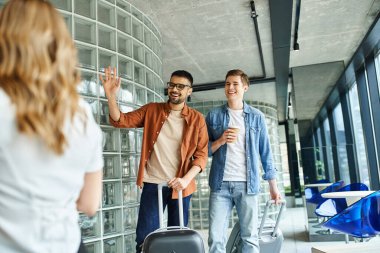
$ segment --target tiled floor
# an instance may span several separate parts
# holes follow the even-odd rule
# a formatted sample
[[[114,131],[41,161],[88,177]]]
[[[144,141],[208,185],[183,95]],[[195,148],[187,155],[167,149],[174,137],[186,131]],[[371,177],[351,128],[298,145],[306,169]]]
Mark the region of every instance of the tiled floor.
[[[334,242],[309,242],[308,235],[306,229],[306,212],[304,208],[287,208],[282,219],[280,224],[280,228],[283,233],[284,237],[284,241],[282,247],[281,253],[311,253],[311,248],[314,246],[331,245],[344,244],[344,241]],[[206,248],[206,252],[208,252],[207,242],[208,232],[207,230],[198,231],[203,236]],[[380,238],[372,239],[373,240],[380,240]],[[349,243],[354,243],[353,241]],[[360,253],[365,253],[364,251]]]
[[[307,219],[306,218],[306,210],[302,207],[300,208],[287,208],[286,212],[284,213],[284,217],[280,224],[280,227],[284,235],[284,241],[281,253],[311,253],[311,248],[314,246],[326,244],[344,244],[344,242],[309,242],[308,234],[306,228]]]
[[[338,246],[340,245],[345,246],[345,241],[321,242],[309,242],[308,237],[306,230],[306,212],[304,208],[288,208],[280,225],[283,232],[285,238],[281,253],[311,253],[311,248],[314,246],[328,246],[333,245]],[[377,245],[380,241],[380,237],[376,237],[371,239],[369,243],[373,243]],[[366,253],[366,250],[357,251],[361,253]],[[354,244],[356,243],[350,240],[349,244]]]

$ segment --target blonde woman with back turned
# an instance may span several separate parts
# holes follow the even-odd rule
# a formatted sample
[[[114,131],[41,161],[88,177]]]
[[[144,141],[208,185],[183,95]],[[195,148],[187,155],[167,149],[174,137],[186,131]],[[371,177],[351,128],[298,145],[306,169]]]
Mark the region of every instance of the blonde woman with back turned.
[[[80,230],[78,224],[78,210],[88,215],[95,215],[100,202],[103,160],[102,155],[102,134],[93,117],[89,106],[77,94],[76,87],[80,81],[80,76],[76,68],[77,63],[75,46],[62,18],[48,1],[38,0],[10,0],[0,11],[0,188],[0,252],[5,253],[27,252],[44,253],[70,253],[77,252],[80,241]]]

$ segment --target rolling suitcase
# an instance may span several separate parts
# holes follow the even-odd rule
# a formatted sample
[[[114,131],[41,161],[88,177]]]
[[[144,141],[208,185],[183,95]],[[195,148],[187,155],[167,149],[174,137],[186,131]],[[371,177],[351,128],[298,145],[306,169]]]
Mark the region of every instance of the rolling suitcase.
[[[204,245],[203,240],[199,233],[195,231],[184,226],[183,210],[182,195],[182,191],[179,192],[178,202],[179,210],[180,226],[166,227],[164,229],[163,220],[163,210],[162,191],[162,187],[167,185],[166,183],[164,184],[159,184],[158,187],[159,215],[160,228],[153,232],[148,235],[145,239],[143,244],[142,253],[205,253]]]
[[[268,209],[271,204],[275,204],[273,200],[269,200],[266,204],[261,222],[260,221],[259,233],[258,231],[260,249],[260,253],[280,253],[281,249],[282,243],[284,239],[283,235],[281,231],[278,227],[286,202],[281,200],[281,205],[276,221],[270,221],[267,218]],[[226,253],[242,253],[242,241],[240,237],[240,226],[238,221],[232,229],[231,234],[228,240],[226,248]]]

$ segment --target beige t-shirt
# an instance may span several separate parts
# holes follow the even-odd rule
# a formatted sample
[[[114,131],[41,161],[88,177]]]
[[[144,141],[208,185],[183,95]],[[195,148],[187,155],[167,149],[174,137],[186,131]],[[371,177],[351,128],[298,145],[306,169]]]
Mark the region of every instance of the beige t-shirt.
[[[172,110],[169,115],[162,128],[155,144],[151,155],[147,163],[144,175],[144,182],[151,183],[158,183],[166,182],[175,177],[180,162],[181,156],[180,150],[182,141],[183,130],[184,124],[184,120],[181,116],[181,111],[176,111]]]

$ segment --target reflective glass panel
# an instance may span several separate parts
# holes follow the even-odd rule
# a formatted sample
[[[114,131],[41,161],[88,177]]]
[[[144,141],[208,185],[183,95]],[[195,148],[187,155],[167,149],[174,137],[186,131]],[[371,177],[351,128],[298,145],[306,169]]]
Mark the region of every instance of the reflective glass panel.
[[[129,4],[126,2],[122,0],[117,0],[116,4],[117,6],[125,11],[128,11],[129,13],[130,9],[130,4]]]
[[[119,164],[120,164],[119,155],[104,155],[104,160],[103,175],[103,179],[116,179],[120,177],[120,173]]]
[[[89,242],[85,244],[86,252],[89,253],[99,253],[103,252],[101,250],[101,243],[100,241],[97,241],[93,242]]]
[[[144,52],[143,47],[140,43],[136,42],[134,42],[133,45],[133,58],[138,61],[142,63],[144,63]]]
[[[333,117],[334,119],[337,142],[337,149],[339,160],[339,170],[341,178],[344,182],[345,184],[349,184],[350,180],[348,164],[346,145],[345,129],[344,126],[341,104],[340,103],[334,108],[333,113]]]
[[[77,45],[78,55],[79,67],[88,69],[92,70],[96,70],[96,49],[87,46]]]
[[[132,80],[132,61],[126,58],[119,57],[118,68],[120,77],[125,78],[131,80]]]
[[[136,228],[137,224],[138,211],[138,207],[130,207],[124,209],[124,228],[126,232],[132,230],[133,232]]]
[[[132,56],[132,40],[126,36],[119,34],[118,35],[118,52],[121,54],[128,56]]]
[[[146,104],[146,90],[144,88],[136,86],[135,91],[136,91],[135,102],[138,105],[142,105]]]
[[[71,11],[71,0],[51,0],[51,2],[56,8],[68,11]]]
[[[139,40],[142,41],[143,41],[143,27],[141,23],[133,19],[132,24],[132,33],[133,37],[134,37]]]
[[[81,213],[79,216],[79,224],[81,229],[81,233],[83,238],[86,239],[94,237],[100,236],[100,224],[99,213],[92,217],[89,217],[84,214]]]
[[[99,2],[98,5],[98,21],[104,24],[110,25],[111,26],[115,26],[115,11],[114,7],[105,3],[101,2]]]
[[[135,234],[129,234],[131,235],[126,235],[125,238],[125,252],[128,253],[134,253],[136,251],[135,248],[136,244],[135,240],[136,238]]]
[[[131,28],[132,30],[131,23],[132,23],[131,18],[130,16],[125,14],[125,13],[118,11],[117,14],[117,29],[125,33],[130,34],[131,34]]]
[[[109,66],[116,66],[116,57],[115,55],[105,51],[99,50],[99,70],[102,72],[104,72],[104,68],[108,67]]]
[[[379,52],[375,58],[375,65],[377,77],[377,81],[379,94],[379,100],[380,98],[380,54]]]
[[[111,210],[103,210],[103,222],[104,234],[107,235],[119,232],[121,232],[121,210],[119,209],[113,209]]]
[[[135,62],[134,67],[134,81],[138,83],[142,84],[146,83],[144,81],[145,74],[144,76],[144,69],[141,65],[137,65]],[[145,104],[144,102],[143,104]]]
[[[90,21],[78,18],[75,18],[75,34],[74,38],[77,40],[89,43],[94,44],[96,43],[95,36],[96,35],[95,31],[95,22]]]
[[[81,75],[81,79],[82,79],[80,84],[78,87],[78,92],[86,96],[96,97],[98,92],[97,78],[95,73],[88,72],[82,71]]]
[[[117,152],[118,150],[118,144],[117,146],[118,140],[118,130],[116,129],[108,128],[104,128],[102,129],[103,133],[103,150],[106,152]]]
[[[95,17],[95,1],[93,0],[76,0],[74,1],[75,11],[74,9],[75,13],[76,13],[83,16],[94,19]]]
[[[104,253],[117,253],[122,252],[122,237],[120,236],[118,237],[113,238],[105,240],[104,241]]]
[[[351,88],[349,92],[350,103],[350,107],[352,116],[352,120],[355,142],[355,147],[357,158],[359,168],[358,169],[360,178],[360,182],[364,183],[369,186],[369,172],[368,167],[367,154],[363,131],[362,123],[360,111],[360,106],[358,98],[357,84],[355,83]]]
[[[133,84],[128,82],[122,81],[121,83],[121,87],[118,95],[119,101],[124,102],[133,102],[134,88]]]
[[[109,109],[108,102],[104,101],[101,101],[100,104],[100,124],[109,125],[110,125],[109,114]]]
[[[112,50],[115,50],[116,48],[116,35],[115,31],[109,29],[105,27],[99,25],[98,33],[98,42],[99,46]]]
[[[329,122],[328,118],[326,118],[323,122],[324,133],[326,146],[325,148],[326,150],[325,151],[327,158],[326,158],[328,165],[330,181],[335,181],[334,168],[333,154],[332,151],[331,134]]]

